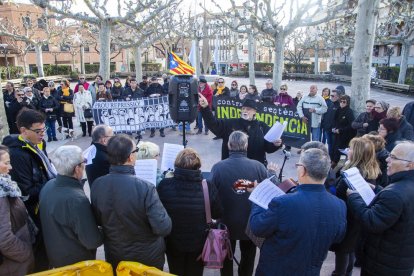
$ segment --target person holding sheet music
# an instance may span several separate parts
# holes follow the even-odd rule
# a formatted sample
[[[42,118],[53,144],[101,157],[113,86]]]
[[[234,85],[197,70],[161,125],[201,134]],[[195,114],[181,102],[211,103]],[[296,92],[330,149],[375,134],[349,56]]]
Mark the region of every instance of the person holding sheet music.
[[[381,173],[380,168],[376,159],[375,146],[369,139],[360,137],[351,139],[349,147],[348,160],[342,170],[346,170],[353,167],[357,168],[362,176],[367,182],[376,185],[376,180]],[[355,257],[354,252],[358,242],[359,242],[361,229],[360,225],[354,218],[351,212],[347,211],[347,231],[345,237],[340,244],[336,244],[331,248],[335,253],[335,269],[332,274],[334,276],[345,276],[352,275]],[[347,180],[342,176],[340,176],[337,181],[336,186],[336,196],[346,202],[347,198],[346,192],[348,188]]]
[[[391,184],[379,192],[368,206],[359,194],[353,191],[348,190],[348,207],[356,219],[362,226],[364,230],[364,242],[362,246],[361,275],[365,276],[412,275],[414,268],[414,150],[414,143],[410,142],[401,142],[391,152],[387,160],[387,173]]]
[[[329,247],[334,243],[338,243],[343,239],[346,229],[346,206],[343,201],[327,192],[323,184],[330,169],[330,160],[326,152],[315,148],[302,151],[299,161],[296,165],[297,174],[300,184],[297,188],[296,192],[273,198],[265,209],[253,203],[250,218],[250,227],[255,236],[266,238],[260,251],[260,259],[256,271],[256,276],[271,275],[319,275],[323,261],[326,257]]]
[[[281,147],[282,143],[281,139],[271,142],[264,139],[265,134],[269,131],[270,127],[263,122],[256,120],[257,105],[255,100],[245,99],[241,108],[241,118],[235,119],[219,119],[215,118],[209,107],[207,99],[199,92],[199,103],[201,107],[200,110],[206,125],[216,136],[223,138],[222,149],[222,160],[223,160],[229,157],[229,150],[227,146],[228,140],[231,133],[236,130],[240,130],[246,133],[249,137],[248,142],[247,157],[258,161],[266,165],[267,164],[266,153],[272,153],[276,151]]]
[[[138,145],[137,160],[152,159],[154,159],[159,160],[160,154],[160,149],[158,145],[152,142],[140,141]],[[158,186],[158,185],[163,178],[164,180],[164,175],[158,167],[157,169],[156,186]]]

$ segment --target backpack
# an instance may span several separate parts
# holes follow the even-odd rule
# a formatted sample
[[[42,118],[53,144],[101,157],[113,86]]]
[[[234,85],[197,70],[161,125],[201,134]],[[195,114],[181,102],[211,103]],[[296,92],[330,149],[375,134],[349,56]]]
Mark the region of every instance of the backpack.
[[[209,195],[207,183],[204,178],[202,182],[203,190],[206,216],[206,220],[209,227],[207,237],[201,254],[197,260],[202,260],[204,267],[212,269],[222,269],[225,258],[227,257],[231,260],[233,259],[233,255],[229,238],[229,234],[226,225],[219,223],[213,223],[211,217],[211,213]]]

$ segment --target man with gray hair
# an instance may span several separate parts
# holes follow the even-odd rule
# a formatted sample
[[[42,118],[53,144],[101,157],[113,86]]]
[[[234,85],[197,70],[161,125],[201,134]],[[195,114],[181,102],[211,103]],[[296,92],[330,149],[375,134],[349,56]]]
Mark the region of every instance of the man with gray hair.
[[[92,132],[92,145],[84,152],[84,156],[87,160],[86,169],[86,174],[90,188],[97,177],[103,176],[109,173],[110,164],[108,160],[108,156],[106,146],[110,138],[114,136],[113,129],[109,126],[101,124],[95,127]]]
[[[361,252],[361,275],[412,275],[414,268],[414,151],[414,143],[410,142],[403,142],[396,145],[387,159],[387,174],[389,177],[389,185],[378,193],[369,205],[367,206],[361,196],[356,192],[349,191],[348,203],[350,210],[356,219],[361,225],[364,231],[364,241]]]
[[[81,149],[77,146],[72,145],[59,147],[55,152],[53,162],[58,173],[57,177],[47,182],[41,191],[40,196],[39,208],[44,240],[51,267],[59,267],[76,263],[81,261],[92,260],[96,259],[96,250],[103,242],[103,235],[99,230],[89,201],[84,192],[83,185],[81,180],[83,176],[85,163]]]
[[[260,95],[263,102],[265,102],[273,104],[276,96],[278,95],[278,93],[273,87],[273,83],[272,79],[267,79],[266,82],[266,89],[262,90],[261,94]]]
[[[240,275],[252,275],[253,273],[256,250],[256,246],[247,236],[245,232],[251,208],[251,204],[248,199],[249,195],[245,189],[238,190],[234,188],[234,184],[239,180],[247,180],[252,182],[256,181],[260,182],[267,178],[267,171],[264,165],[258,161],[247,158],[248,135],[241,131],[235,131],[230,134],[228,141],[229,157],[215,164],[211,171],[211,181],[217,188],[223,209],[223,215],[222,220],[227,226],[229,230],[232,249],[234,251],[238,239],[241,253],[240,265],[238,269]],[[226,259],[222,271],[222,275],[233,275],[233,261]]]
[[[256,271],[256,275],[300,275],[319,275],[322,264],[331,245],[342,240],[346,231],[346,207],[343,201],[325,191],[323,184],[330,168],[330,159],[325,151],[315,148],[311,148],[302,152],[299,161],[296,165],[298,179],[300,184],[295,193],[288,194],[273,198],[266,210],[253,203],[250,219],[250,226],[253,233],[257,236],[266,238],[260,252],[260,259]]]

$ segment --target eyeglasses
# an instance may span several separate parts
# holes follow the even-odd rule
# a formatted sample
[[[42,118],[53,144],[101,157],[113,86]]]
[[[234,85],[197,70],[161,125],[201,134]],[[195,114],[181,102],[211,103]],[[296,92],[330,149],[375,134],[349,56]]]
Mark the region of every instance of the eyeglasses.
[[[223,81],[219,81],[218,83],[225,83]]]
[[[47,131],[47,127],[45,127],[41,129],[29,129],[31,128],[27,129],[34,132],[37,134],[41,134]]]
[[[131,154],[135,153],[139,151],[139,150],[138,146],[136,149],[131,152]]]
[[[24,94],[17,94],[17,96],[22,97],[24,97]]]
[[[286,90],[286,88],[280,88],[280,90]]]
[[[32,92],[32,90],[26,90],[26,92]]]
[[[414,162],[409,160],[399,158],[392,154],[388,154],[390,155],[388,156],[390,159],[394,159],[395,160],[409,162],[409,163]]]
[[[384,109],[381,107],[374,107],[374,109]]]
[[[329,97],[333,98],[338,96],[337,95],[332,95]]]
[[[87,163],[87,159],[85,157],[82,162],[78,163],[77,166],[79,166],[83,164],[86,164]]]
[[[83,78],[79,78],[80,80],[84,80],[86,78],[81,77]]]
[[[237,84],[232,84],[232,86],[237,86]]]
[[[344,100],[340,101],[340,103],[347,103],[347,101],[342,101]]]

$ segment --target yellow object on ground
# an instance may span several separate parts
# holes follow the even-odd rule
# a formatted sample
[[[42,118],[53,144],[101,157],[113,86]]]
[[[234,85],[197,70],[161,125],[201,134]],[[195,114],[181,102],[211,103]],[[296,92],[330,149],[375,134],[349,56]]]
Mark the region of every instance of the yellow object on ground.
[[[33,274],[29,274],[32,276],[91,276],[113,276],[113,270],[111,264],[104,261],[98,260],[92,260],[90,261],[84,261],[70,265],[54,269]]]
[[[117,276],[173,276],[173,274],[170,274],[166,272],[164,272],[154,267],[150,267],[137,262],[133,262],[123,261],[118,264],[116,271]]]

